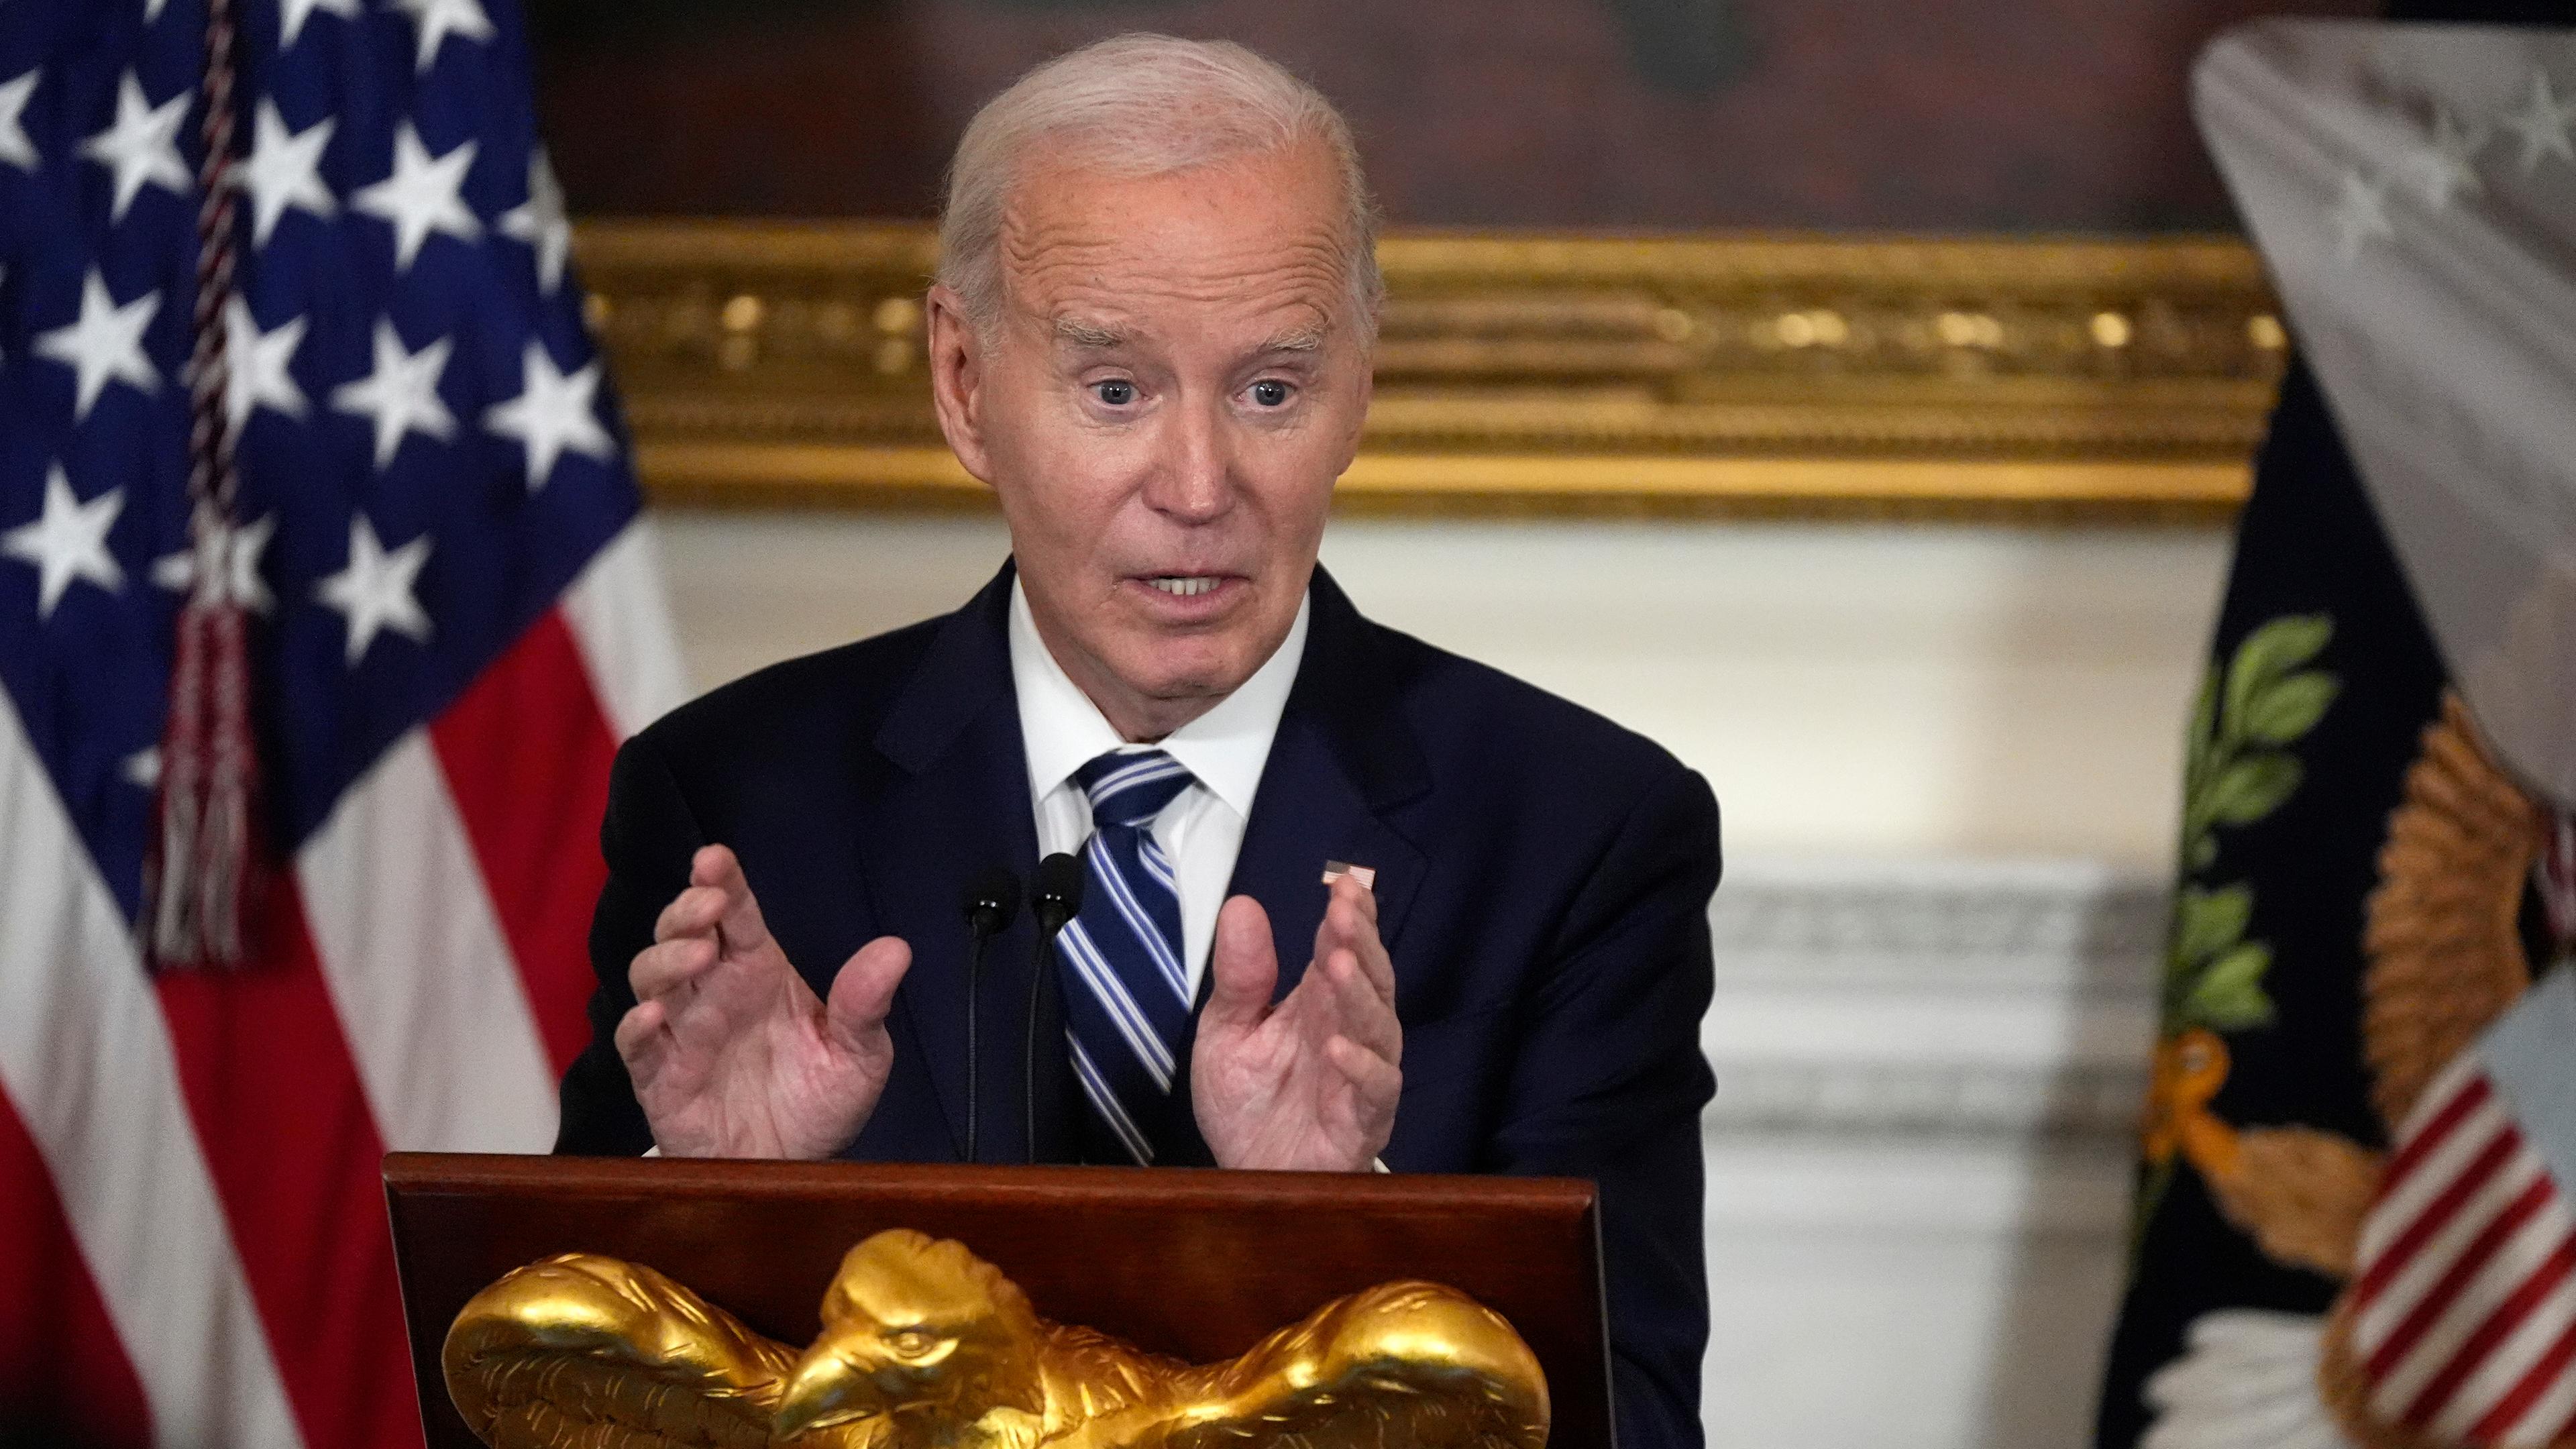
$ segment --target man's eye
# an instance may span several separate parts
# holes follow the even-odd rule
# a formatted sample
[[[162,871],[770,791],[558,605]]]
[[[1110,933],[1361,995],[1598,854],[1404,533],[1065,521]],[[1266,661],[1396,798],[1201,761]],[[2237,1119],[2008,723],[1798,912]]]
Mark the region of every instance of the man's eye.
[[[1133,383],[1125,380],[1109,380],[1093,384],[1094,393],[1103,404],[1113,407],[1124,407],[1134,402],[1136,389]]]
[[[1250,394],[1257,407],[1274,408],[1284,405],[1289,396],[1288,384],[1275,380],[1263,380],[1251,385]]]

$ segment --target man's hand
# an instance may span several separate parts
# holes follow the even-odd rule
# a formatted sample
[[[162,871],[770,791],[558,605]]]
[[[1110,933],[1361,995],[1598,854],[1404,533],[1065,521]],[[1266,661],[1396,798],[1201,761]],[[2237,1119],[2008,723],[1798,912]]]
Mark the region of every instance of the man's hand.
[[[884,1023],[895,989],[911,961],[907,944],[885,936],[863,945],[840,969],[826,1001],[817,998],[770,936],[736,858],[725,846],[707,846],[693,858],[691,883],[656,921],[655,944],[638,953],[629,971],[638,1004],[621,1020],[614,1039],[663,1155],[821,1160],[855,1139],[874,1109],[892,1064],[893,1050]]]
[[[1252,898],[1237,896],[1222,907],[1211,957],[1212,987],[1198,1025],[1191,1088],[1198,1125],[1221,1167],[1365,1171],[1389,1141],[1401,1086],[1401,1039],[1391,962],[1378,936],[1375,898],[1358,880],[1346,876],[1334,882],[1309,969],[1284,1001],[1271,1005],[1278,967],[1266,914]]]

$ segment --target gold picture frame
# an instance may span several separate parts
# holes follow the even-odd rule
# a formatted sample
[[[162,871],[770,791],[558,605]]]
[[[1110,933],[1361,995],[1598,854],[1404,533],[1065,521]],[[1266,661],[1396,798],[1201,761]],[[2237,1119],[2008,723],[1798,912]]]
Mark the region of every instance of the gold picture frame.
[[[1628,238],[1416,232],[1392,233],[1380,246],[1389,289],[1369,432],[1335,499],[1344,511],[1473,514],[1915,516],[2092,521],[2214,521],[2241,504],[2287,344],[2257,258],[2236,238],[2051,239],[1711,236]],[[982,509],[991,503],[939,440],[922,369],[920,297],[936,251],[931,228],[916,224],[691,220],[585,222],[576,242],[597,326],[621,386],[643,482],[655,500],[695,505]]]

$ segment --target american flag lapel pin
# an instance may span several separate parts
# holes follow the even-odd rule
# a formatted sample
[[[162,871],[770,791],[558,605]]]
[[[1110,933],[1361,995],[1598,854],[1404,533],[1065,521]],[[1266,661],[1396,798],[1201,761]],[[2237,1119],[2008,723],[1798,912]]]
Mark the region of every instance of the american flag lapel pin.
[[[1365,889],[1373,890],[1376,872],[1373,868],[1335,860],[1327,860],[1323,868],[1322,883],[1329,887],[1337,880],[1346,875],[1354,879]]]

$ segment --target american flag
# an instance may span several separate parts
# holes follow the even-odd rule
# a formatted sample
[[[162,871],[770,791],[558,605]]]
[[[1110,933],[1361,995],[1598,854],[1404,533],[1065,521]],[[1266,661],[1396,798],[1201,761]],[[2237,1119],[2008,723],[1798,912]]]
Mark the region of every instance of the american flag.
[[[2427,1088],[2402,1125],[2362,1236],[2349,1306],[2351,1339],[2376,1419],[2444,1444],[2534,1446],[2565,1442],[2576,1422],[2576,1224],[2569,1169],[2576,1164],[2576,1085],[2567,1081],[2566,1058],[2576,1047],[2576,974],[2562,967]]]
[[[0,0],[0,1407],[0,1442],[363,1447],[420,1441],[377,1167],[386,1149],[545,1150],[554,1131],[553,1079],[585,1039],[583,930],[604,871],[594,843],[614,743],[674,700],[679,671],[616,415],[569,270],[561,201],[536,140],[523,22],[507,0]],[[225,967],[147,948],[176,744],[193,781],[221,773],[225,718],[257,742],[257,851],[269,869],[241,898],[248,959]],[[247,624],[236,673],[220,645],[180,647],[182,605]]]

